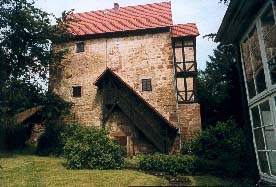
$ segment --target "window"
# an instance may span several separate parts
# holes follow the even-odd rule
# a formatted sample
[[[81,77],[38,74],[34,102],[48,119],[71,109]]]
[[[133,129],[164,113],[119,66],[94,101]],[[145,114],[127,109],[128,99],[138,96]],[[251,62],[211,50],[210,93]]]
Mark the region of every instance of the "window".
[[[251,62],[253,66],[253,70],[255,78],[256,89],[257,93],[260,93],[266,89],[266,87],[264,71],[261,53],[258,35],[256,27],[255,26],[249,35],[250,44]]]
[[[251,31],[246,39],[242,44],[243,60],[245,71],[246,77],[249,96],[249,98],[252,98],[258,94],[264,91],[266,88],[265,76],[261,52],[259,40],[256,25]]]
[[[142,79],[142,91],[152,91],[151,79]]]
[[[253,129],[256,149],[258,154],[258,158],[260,169],[262,172],[270,175],[276,175],[276,162],[275,158],[276,154],[276,139],[274,126],[273,122],[271,106],[269,100],[266,101],[252,108],[251,109],[251,113],[253,125]]]
[[[275,84],[276,82],[276,37],[276,24],[273,7],[276,10],[275,2],[273,6],[270,5],[267,9],[266,9],[264,13],[261,17],[261,21],[263,36],[264,41],[265,45],[265,51],[268,64],[270,73],[271,80],[272,84]]]
[[[243,60],[245,75],[249,97],[250,98],[254,97],[256,94],[254,80],[253,74],[253,70],[250,57],[249,45],[249,41],[247,38],[242,44],[241,49],[242,47]]]
[[[72,87],[73,89],[73,97],[81,97],[81,86],[74,86]]]
[[[77,53],[84,52],[84,42],[80,42],[76,43],[76,51]]]
[[[269,1],[260,14],[256,16],[255,22],[249,32],[245,33],[245,37],[241,44],[241,49],[243,65],[243,69],[245,77],[245,84],[247,85],[248,97],[248,102],[252,126],[254,138],[254,142],[259,170],[262,176],[267,176],[276,178],[276,132],[275,128],[276,122],[276,100],[275,96],[276,72],[276,14],[276,0]]]

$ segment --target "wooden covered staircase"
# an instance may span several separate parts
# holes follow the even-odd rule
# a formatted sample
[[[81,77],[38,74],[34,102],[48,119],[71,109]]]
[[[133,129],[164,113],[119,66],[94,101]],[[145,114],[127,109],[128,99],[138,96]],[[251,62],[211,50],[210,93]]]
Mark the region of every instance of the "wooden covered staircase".
[[[138,94],[132,88],[110,69],[106,69],[99,77],[94,84],[102,90],[103,94],[103,127],[114,110],[118,106],[124,114],[128,117],[135,127],[141,131],[145,136],[160,152],[164,153],[168,153],[173,146],[174,140],[177,134],[178,129],[173,125],[165,118],[153,107]]]

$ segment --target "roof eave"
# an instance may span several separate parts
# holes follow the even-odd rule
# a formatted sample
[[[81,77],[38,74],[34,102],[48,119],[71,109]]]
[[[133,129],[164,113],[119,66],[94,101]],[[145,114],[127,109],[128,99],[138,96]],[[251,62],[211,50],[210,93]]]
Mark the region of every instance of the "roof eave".
[[[268,0],[232,0],[230,3],[222,22],[222,23],[217,33],[217,35],[215,39],[215,42],[221,42],[224,44],[232,44],[238,42],[244,33],[248,28],[254,19],[257,13],[263,6],[267,1]],[[250,13],[254,12],[254,14],[250,14]]]
[[[151,28],[139,29],[133,30],[117,31],[113,32],[97,33],[93,34],[77,35],[73,35],[73,40],[81,40],[99,38],[112,38],[128,36],[133,35],[141,35],[154,33],[158,33],[169,32],[171,27],[171,25],[166,26]]]
[[[199,34],[197,35],[192,35],[178,36],[172,36],[172,39],[176,39],[187,38],[195,38],[201,35]]]

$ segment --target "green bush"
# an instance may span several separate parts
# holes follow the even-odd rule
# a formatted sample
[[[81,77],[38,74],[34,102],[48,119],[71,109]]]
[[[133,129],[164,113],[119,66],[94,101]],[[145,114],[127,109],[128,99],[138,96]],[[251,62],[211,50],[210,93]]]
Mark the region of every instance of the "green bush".
[[[46,125],[46,129],[45,133],[40,136],[38,140],[37,151],[36,149],[37,154],[46,156],[49,155],[54,155],[58,156],[63,154],[63,150],[64,142],[63,134],[68,134],[71,128],[71,126],[70,125],[66,125],[62,122],[63,120],[69,113],[72,103],[65,101],[59,96],[53,93],[49,92],[44,96],[42,104],[44,106],[42,114],[44,119],[45,117]]]
[[[5,123],[3,126],[3,135],[4,149],[8,150],[12,150],[26,146],[25,145],[25,143],[29,138],[31,134],[31,128],[32,127],[21,124],[19,124],[17,125],[12,122],[8,122],[10,123]]]
[[[186,174],[193,174],[196,172],[200,171],[202,162],[201,160],[194,156],[186,155],[172,155],[158,154],[154,154],[152,155],[144,155],[139,157],[139,165],[140,169],[145,170],[161,172],[166,172],[174,175],[175,174],[179,173]]]
[[[64,155],[67,160],[66,164],[68,168],[73,169],[116,169],[121,167],[123,163],[123,157],[126,155],[122,148],[109,138],[107,132],[104,130],[99,130],[95,128],[89,128],[75,125],[68,136],[65,137]]]
[[[184,143],[182,147],[181,153],[184,155],[189,154],[193,154],[203,158],[210,161],[206,163],[212,163],[212,167],[208,168],[213,168],[216,173],[226,176],[237,176],[245,166],[245,162],[244,153],[246,144],[245,143],[245,138],[242,130],[238,128],[233,120],[229,120],[225,122],[218,122],[215,127],[211,127],[205,130],[199,135],[189,142]]]
[[[39,137],[37,144],[36,153],[39,155],[45,156],[52,155],[58,156],[63,154],[63,150],[64,142],[63,135],[70,126],[66,126],[65,124],[61,123],[62,124],[58,123],[51,122],[47,124],[46,125],[46,129],[44,133]]]

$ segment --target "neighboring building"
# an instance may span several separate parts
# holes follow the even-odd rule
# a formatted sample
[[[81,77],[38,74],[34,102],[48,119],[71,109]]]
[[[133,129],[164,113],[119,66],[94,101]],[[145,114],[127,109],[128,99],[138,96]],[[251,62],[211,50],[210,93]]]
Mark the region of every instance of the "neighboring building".
[[[94,11],[70,15],[77,21],[70,23],[69,31],[74,34],[74,39],[67,43],[55,44],[55,50],[66,49],[70,51],[59,67],[52,67],[50,73],[50,89],[61,96],[66,100],[74,103],[72,110],[72,118],[67,120],[76,120],[83,125],[109,128],[111,137],[117,140],[127,151],[129,155],[159,151],[165,153],[178,152],[182,142],[189,139],[201,129],[200,107],[196,99],[195,79],[197,75],[196,53],[196,38],[199,34],[196,25],[192,23],[173,26],[170,2],[159,3],[135,6],[121,7],[115,2],[113,9]]]
[[[276,0],[232,0],[230,4],[218,33],[216,40],[227,45],[232,44],[237,48],[239,62],[242,66],[244,82],[246,88],[246,92],[248,104],[248,108],[250,115],[252,130],[254,137],[254,143],[260,176],[264,181],[276,183],[276,136],[275,132],[276,128]]]

